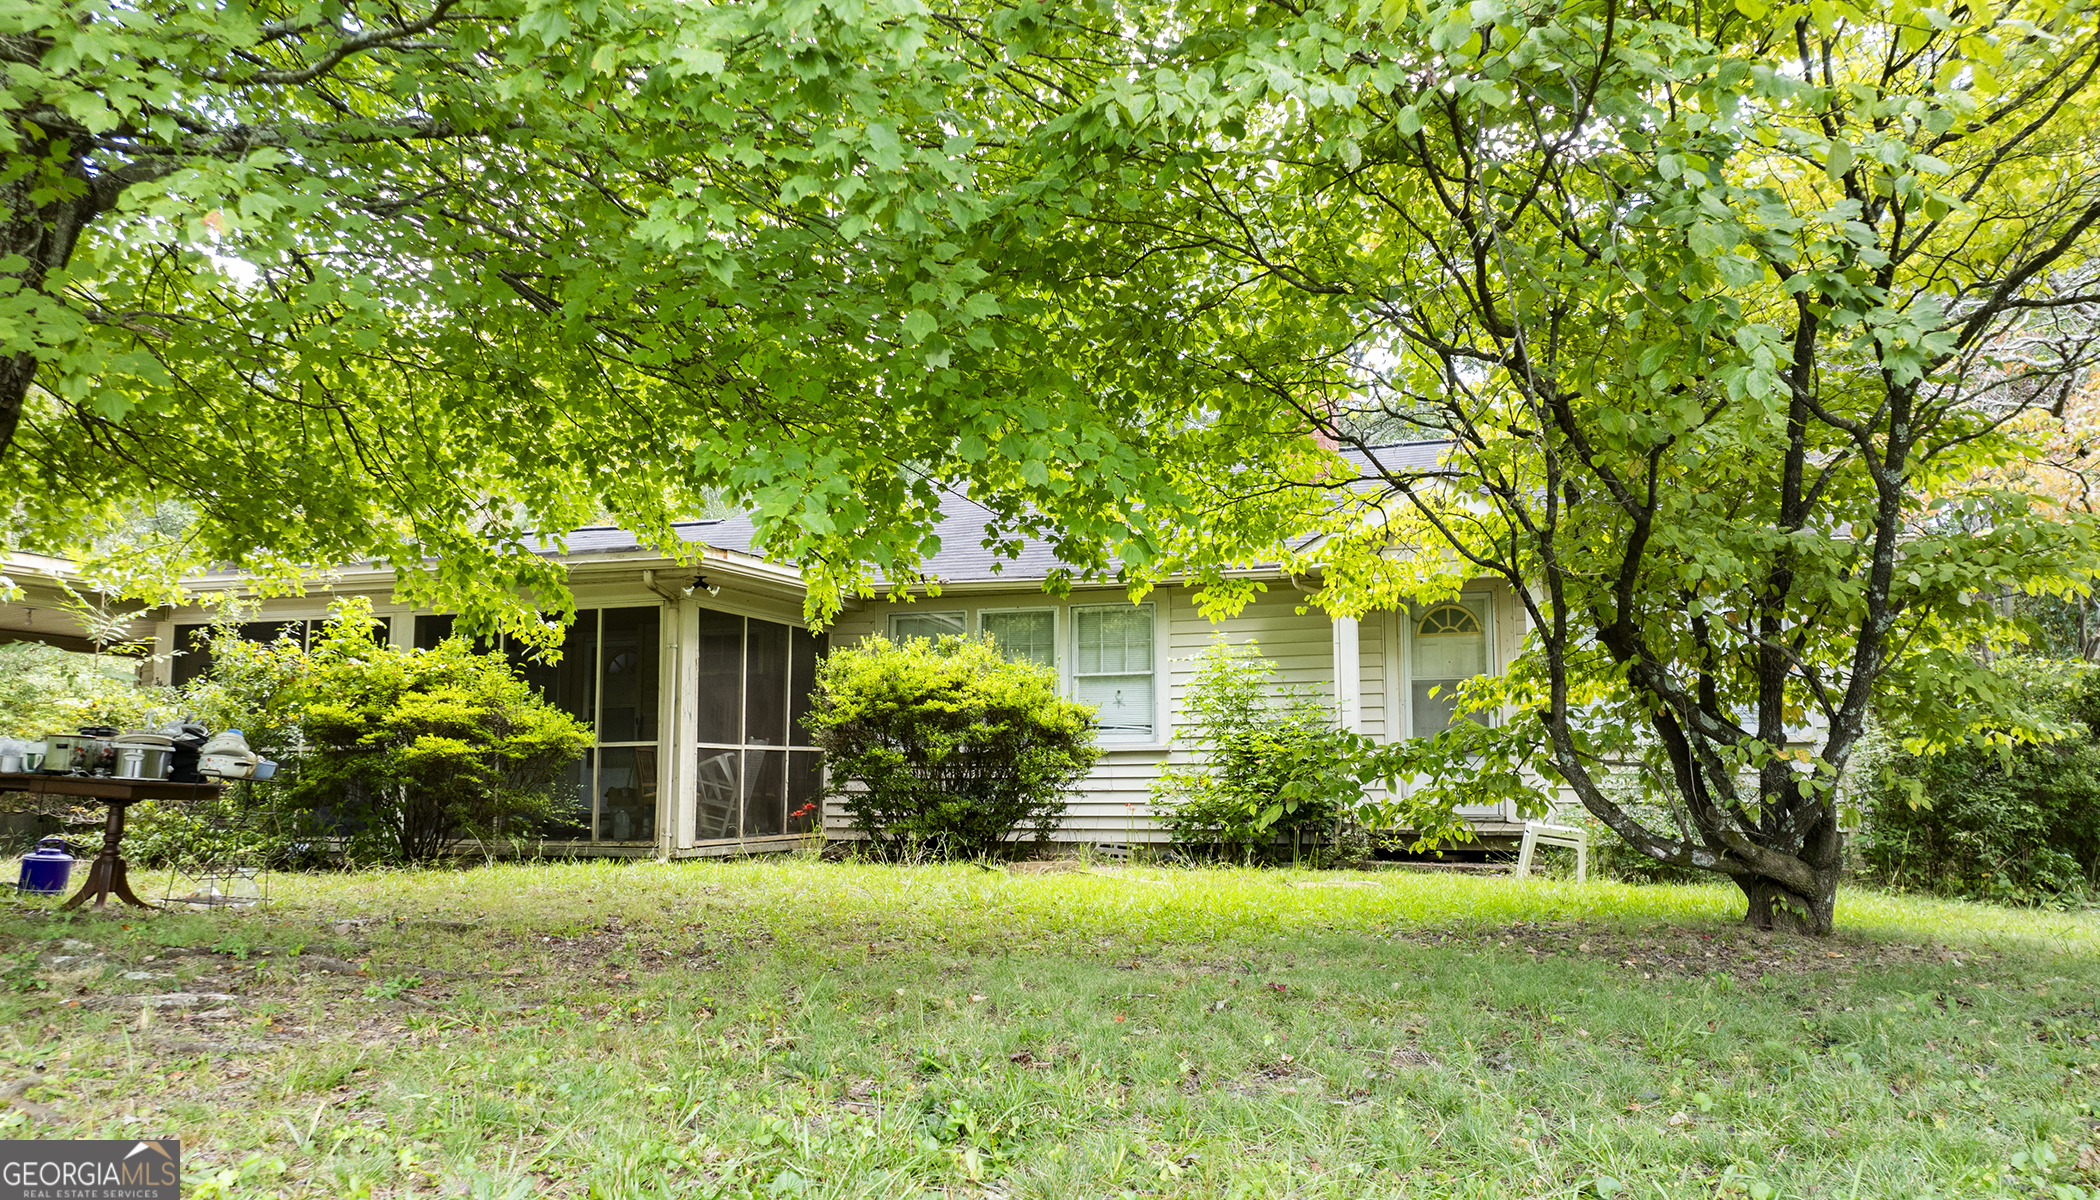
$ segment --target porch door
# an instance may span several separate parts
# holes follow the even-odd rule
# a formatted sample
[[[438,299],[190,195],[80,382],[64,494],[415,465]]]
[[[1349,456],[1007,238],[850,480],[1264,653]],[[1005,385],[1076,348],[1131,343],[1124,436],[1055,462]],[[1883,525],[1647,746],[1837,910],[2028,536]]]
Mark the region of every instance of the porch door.
[[[1402,617],[1408,622],[1408,685],[1409,733],[1415,737],[1428,737],[1446,729],[1455,719],[1460,684],[1487,671],[1490,613],[1488,597],[1467,595]],[[1507,804],[1464,806],[1456,813],[1471,820],[1510,820],[1512,813]],[[1486,723],[1485,715],[1473,713],[1465,718]]]
[[[1448,727],[1454,718],[1460,684],[1487,671],[1486,599],[1461,596],[1459,601],[1436,604],[1414,619],[1410,681],[1411,734],[1416,737],[1428,737]]]

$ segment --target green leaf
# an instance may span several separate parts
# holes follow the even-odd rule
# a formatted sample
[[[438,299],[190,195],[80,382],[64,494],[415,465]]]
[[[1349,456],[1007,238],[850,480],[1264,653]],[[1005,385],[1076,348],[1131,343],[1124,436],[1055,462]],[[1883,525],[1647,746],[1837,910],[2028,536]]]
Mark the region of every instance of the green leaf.
[[[1851,146],[1843,140],[1833,139],[1830,144],[1826,164],[1826,172],[1833,181],[1839,180],[1853,169],[1854,155]]]

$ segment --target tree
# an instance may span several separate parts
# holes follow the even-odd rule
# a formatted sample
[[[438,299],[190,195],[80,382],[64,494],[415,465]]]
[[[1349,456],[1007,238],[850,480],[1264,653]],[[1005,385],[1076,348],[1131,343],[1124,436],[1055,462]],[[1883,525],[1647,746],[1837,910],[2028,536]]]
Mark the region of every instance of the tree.
[[[469,0],[105,4],[102,0],[28,0],[0,15],[0,527],[20,543],[62,548],[140,504],[185,500],[197,518],[181,540],[190,563],[232,560],[274,576],[347,560],[391,562],[410,598],[461,609],[470,629],[544,638],[539,612],[572,608],[547,548],[571,528],[613,518],[668,552],[686,552],[669,523],[725,500],[756,512],[767,553],[809,565],[817,611],[876,580],[909,581],[927,553],[942,493],[962,486],[994,512],[990,537],[1009,548],[1018,529],[1050,534],[1076,570],[1105,574],[1150,555],[1147,513],[1176,500],[1154,462],[1155,432],[1124,414],[1098,371],[1042,352],[1058,314],[1003,239],[1016,220],[982,184],[1032,66],[993,41],[986,14],[937,14],[910,0],[837,5]]]
[[[1347,450],[1318,465],[1261,455],[1162,561],[1163,567],[1265,558],[1324,575],[1320,602],[1338,614],[1447,595],[1470,576],[1505,583],[1527,614],[1525,651],[1507,675],[1468,687],[1461,707],[1505,721],[1458,724],[1413,752],[1432,805],[1564,786],[1631,844],[1658,861],[1722,873],[1742,887],[1751,924],[1829,931],[1842,862],[1833,794],[1876,706],[1898,712],[1928,745],[2003,738],[2013,699],[1971,652],[2017,635],[1990,597],[2085,592],[2096,560],[2091,518],[2055,519],[1984,473],[2024,451],[2021,417],[2058,408],[2092,362],[2100,175],[2088,146],[2100,52],[2092,9],[2022,3],[1943,10],[1902,3],[1722,4],[1660,0],[1393,1],[1376,11],[1351,5],[1176,6],[1183,37],[1096,91],[1063,130],[1121,179],[1153,181],[1138,204],[1072,216],[1069,232],[1187,319],[1173,353],[1208,370],[1222,430],[1280,411]],[[1675,828],[1643,826],[1602,785],[1624,770],[1674,797]],[[1431,458],[1374,451],[1394,439],[1445,442]]]
[[[855,829],[886,857],[918,855],[980,859],[1006,854],[1015,835],[1028,830],[1039,841],[1047,837],[1065,808],[1064,794],[1085,775],[1099,757],[1092,708],[1059,697],[1055,671],[1030,661],[1008,661],[986,639],[949,638],[892,643],[879,637],[832,652],[819,666],[810,725],[812,735],[825,751],[834,793]]]

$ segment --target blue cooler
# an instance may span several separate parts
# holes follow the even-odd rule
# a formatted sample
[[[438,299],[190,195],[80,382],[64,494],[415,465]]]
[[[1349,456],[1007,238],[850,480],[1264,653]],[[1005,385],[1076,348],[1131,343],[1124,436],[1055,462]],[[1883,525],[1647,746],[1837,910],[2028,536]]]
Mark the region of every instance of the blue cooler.
[[[71,867],[75,861],[62,837],[52,836],[41,839],[35,849],[23,855],[18,890],[22,892],[52,895],[62,894],[66,890]]]

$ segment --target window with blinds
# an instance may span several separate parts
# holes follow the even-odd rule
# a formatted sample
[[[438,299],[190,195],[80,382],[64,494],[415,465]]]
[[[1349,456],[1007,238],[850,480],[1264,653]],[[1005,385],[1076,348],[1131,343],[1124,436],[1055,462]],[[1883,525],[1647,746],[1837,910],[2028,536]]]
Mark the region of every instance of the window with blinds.
[[[1153,604],[1072,607],[1071,611],[1073,699],[1096,706],[1100,738],[1104,741],[1154,742],[1158,736]]]

